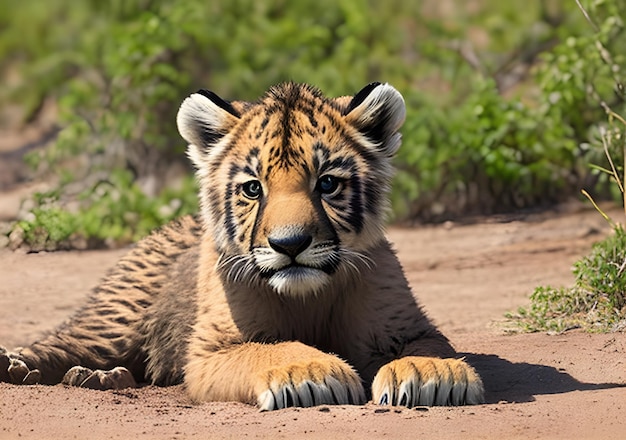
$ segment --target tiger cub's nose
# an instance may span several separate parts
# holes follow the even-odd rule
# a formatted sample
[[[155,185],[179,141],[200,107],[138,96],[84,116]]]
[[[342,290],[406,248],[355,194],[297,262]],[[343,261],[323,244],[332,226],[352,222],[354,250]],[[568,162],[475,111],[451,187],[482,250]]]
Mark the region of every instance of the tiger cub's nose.
[[[278,252],[286,255],[292,258],[294,258],[308,248],[312,241],[312,235],[305,233],[292,234],[292,235],[277,237],[268,237],[268,242],[271,248]]]

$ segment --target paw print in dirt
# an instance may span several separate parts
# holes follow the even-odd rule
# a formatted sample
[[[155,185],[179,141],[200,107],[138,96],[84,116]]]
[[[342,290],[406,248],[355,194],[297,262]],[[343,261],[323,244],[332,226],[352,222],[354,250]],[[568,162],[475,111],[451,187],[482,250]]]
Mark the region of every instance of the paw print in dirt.
[[[41,374],[38,369],[30,370],[24,361],[20,359],[20,355],[9,352],[4,348],[0,346],[0,382],[5,382],[20,385],[31,385],[39,383],[41,380]]]
[[[441,406],[477,404],[484,402],[484,388],[480,378],[473,368],[462,359],[444,359],[425,357],[415,357],[411,356],[392,361],[381,368],[375,377],[372,386],[373,401],[377,404],[409,407],[420,406]]]

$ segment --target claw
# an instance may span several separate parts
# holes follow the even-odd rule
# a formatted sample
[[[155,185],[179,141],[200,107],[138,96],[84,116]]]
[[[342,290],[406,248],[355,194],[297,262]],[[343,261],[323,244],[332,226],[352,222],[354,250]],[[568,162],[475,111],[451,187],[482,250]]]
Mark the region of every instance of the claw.
[[[276,401],[274,395],[271,390],[268,389],[261,394],[258,399],[259,410],[262,412],[267,411],[271,411],[276,409]]]
[[[103,391],[107,389],[105,385],[105,373],[101,370],[96,370],[89,376],[79,385],[81,388],[85,388]]]
[[[349,402],[348,393],[346,389],[342,383],[338,380],[332,377],[328,377],[325,382],[331,392],[333,397],[332,401],[326,403],[335,404],[341,404]]]
[[[41,379],[41,374],[39,370],[33,370],[31,371],[24,361],[18,358],[18,355],[12,354],[8,352],[2,347],[0,347],[0,382],[5,382],[20,385],[33,385],[39,383]]]
[[[400,398],[398,405],[401,406],[409,406],[410,408],[410,404],[408,395],[405,393],[403,393]]]
[[[435,404],[435,400],[437,393],[437,382],[431,380],[422,385],[420,390],[420,394],[419,405],[433,406]]]
[[[29,371],[29,372],[23,380],[22,383],[24,385],[34,385],[40,382],[41,380],[41,375],[40,370],[37,369]]]
[[[387,405],[389,404],[389,400],[388,393],[384,393],[381,397],[379,401],[379,405]]]
[[[299,397],[300,405],[303,407],[310,407],[315,405],[315,384],[310,381],[304,381],[301,385],[297,387],[297,393]]]
[[[298,396],[293,386],[284,386],[282,390],[282,398],[280,404],[280,408],[284,408],[296,406],[299,406]]]
[[[311,381],[306,381],[307,385],[312,396],[313,402],[311,406],[315,405],[326,404],[331,404],[333,401],[333,394],[329,387],[319,384],[317,384]]]
[[[12,383],[17,384],[23,384],[24,380],[28,374],[30,370],[29,369],[24,362],[18,359],[10,359],[10,365],[8,368],[8,373],[10,377]]]
[[[324,382],[316,383],[310,380],[306,380],[296,386],[290,383],[286,384],[273,384],[258,396],[257,401],[260,411],[267,411],[297,406],[300,407],[308,407],[325,404],[347,404],[351,402],[358,404],[364,403],[364,397],[359,390],[348,389],[338,380],[329,376]]]
[[[79,387],[85,380],[93,374],[92,370],[85,367],[79,366],[75,366],[68,370],[65,374],[62,380],[62,384]]]
[[[398,405],[401,406],[412,407],[419,398],[419,390],[416,394],[415,384],[414,381],[404,381],[401,385],[399,391],[399,398]]]

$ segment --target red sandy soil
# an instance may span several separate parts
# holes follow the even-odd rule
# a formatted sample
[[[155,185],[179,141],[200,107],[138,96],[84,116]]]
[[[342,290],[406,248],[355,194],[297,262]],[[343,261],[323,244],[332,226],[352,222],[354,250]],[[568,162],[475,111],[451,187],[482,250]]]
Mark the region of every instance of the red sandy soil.
[[[104,392],[58,386],[36,386],[20,387],[0,383],[0,439],[54,439],[59,438],[124,439],[241,438],[454,438],[562,438],[626,439],[626,333],[594,334],[571,331],[561,334],[507,334],[504,330],[504,314],[527,304],[530,293],[538,285],[572,285],[571,264],[590,250],[592,244],[609,232],[606,223],[595,211],[570,207],[559,211],[515,218],[490,218],[464,225],[458,224],[410,228],[391,228],[390,233],[415,292],[437,324],[482,375],[487,392],[485,405],[449,408],[389,408],[368,404],[364,406],[327,406],[260,413],[253,407],[235,403],[191,404],[182,387],[160,388],[154,387]],[[87,292],[124,251],[100,251],[27,254],[2,250],[0,254],[0,345],[11,347],[31,342],[43,331],[53,328],[80,306]]]

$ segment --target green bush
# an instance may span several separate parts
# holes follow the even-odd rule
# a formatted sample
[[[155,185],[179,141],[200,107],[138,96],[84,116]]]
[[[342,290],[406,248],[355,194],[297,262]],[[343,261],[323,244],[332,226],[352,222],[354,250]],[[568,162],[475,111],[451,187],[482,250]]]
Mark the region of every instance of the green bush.
[[[590,331],[626,331],[626,233],[621,225],[614,229],[613,234],[595,245],[590,255],[576,262],[573,271],[576,278],[574,286],[569,288],[538,287],[530,297],[531,305],[527,308],[519,308],[517,314],[509,314],[508,318],[513,320],[525,331],[547,331],[561,332],[569,329],[580,328]]]
[[[593,165],[594,169],[611,184],[615,194],[619,195],[626,213],[626,176],[624,167],[626,156],[626,119],[619,115],[624,113],[624,87],[618,72],[624,57],[614,57],[609,50],[611,39],[622,32],[623,23],[617,14],[624,11],[623,4],[595,1],[589,11],[582,4],[580,8],[596,31],[596,37],[577,40],[568,39],[566,46],[592,52],[583,58],[570,52],[555,51],[551,58],[554,66],[565,65],[572,73],[561,77],[556,74],[555,103],[561,101],[585,111],[584,100],[590,96],[601,101],[601,107],[609,118],[604,126],[598,123],[595,143],[599,144],[608,164],[604,166]],[[531,304],[529,308],[519,308],[518,313],[506,315],[526,331],[537,331],[546,330],[559,332],[574,328],[581,328],[591,331],[626,331],[626,233],[623,225],[610,219],[598,206],[591,195],[583,190],[584,194],[613,228],[613,234],[596,244],[589,255],[574,264],[575,284],[570,288],[538,287],[530,297]],[[587,92],[570,90],[565,80],[582,86],[586,84],[585,75],[597,76],[598,81],[587,85]],[[574,113],[569,115],[572,130],[584,128],[580,115]],[[615,90],[617,99],[610,102],[600,99],[601,95],[609,95],[611,89]],[[600,25],[594,23],[596,16],[603,19]],[[559,66],[556,73],[566,71]],[[558,109],[561,114],[565,115],[564,109]]]
[[[182,178],[177,188],[168,188],[156,197],[148,197],[133,181],[132,175],[127,170],[114,170],[108,179],[96,183],[94,187],[87,190],[79,197],[79,205],[72,210],[58,208],[59,193],[55,192],[42,194],[38,192],[36,206],[27,219],[17,222],[15,229],[21,231],[21,239],[33,251],[78,248],[116,247],[129,244],[141,238],[157,227],[178,217],[195,212],[197,204],[195,181],[192,177]]]
[[[405,132],[404,148],[400,151],[398,163],[399,173],[394,197],[404,196],[404,200],[396,204],[396,213],[404,206],[410,207],[409,216],[430,219],[467,213],[491,213],[532,206],[560,200],[563,195],[571,195],[577,188],[576,172],[583,168],[581,157],[577,153],[577,142],[555,118],[549,117],[546,105],[532,108],[521,101],[503,99],[493,80],[480,78],[474,81],[475,91],[453,111],[434,110],[428,113],[411,111],[413,101],[409,95],[409,115]]]

